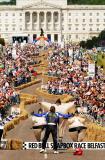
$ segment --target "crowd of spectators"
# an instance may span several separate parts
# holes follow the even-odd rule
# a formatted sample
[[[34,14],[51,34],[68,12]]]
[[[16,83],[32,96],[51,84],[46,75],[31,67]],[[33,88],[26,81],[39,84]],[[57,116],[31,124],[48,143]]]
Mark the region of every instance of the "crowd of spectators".
[[[94,77],[89,77],[88,72],[88,65],[90,62],[90,54],[86,51],[82,51],[80,47],[78,46],[74,47],[70,46],[68,46],[63,49],[59,48],[59,47],[54,50],[49,56],[49,68],[48,75],[51,76],[55,77],[48,81],[47,85],[47,89],[50,94],[57,94],[55,95],[64,94],[68,94],[72,95],[75,99],[76,106],[78,107],[79,112],[88,114],[89,116],[93,118],[93,120],[101,123],[102,124],[104,123],[105,107],[105,77],[103,73],[101,72],[100,67],[96,67],[98,68],[97,73]],[[73,51],[71,56],[69,53],[69,49]]]
[[[35,69],[34,64],[37,64],[38,62],[35,57],[39,55],[40,49],[34,45],[30,44],[26,44],[25,46],[21,46],[20,44],[17,44],[13,46],[6,46],[4,49],[3,55],[0,56],[0,111],[2,115],[5,115],[6,110],[7,110],[13,105],[20,103],[20,98],[18,92],[17,92],[15,87],[17,87],[21,85],[26,83],[31,82],[31,78],[33,75],[36,79],[37,74],[36,67]]]

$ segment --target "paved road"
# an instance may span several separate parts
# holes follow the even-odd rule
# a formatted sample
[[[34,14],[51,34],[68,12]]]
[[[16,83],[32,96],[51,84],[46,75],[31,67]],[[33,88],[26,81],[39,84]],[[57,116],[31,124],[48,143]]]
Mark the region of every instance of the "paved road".
[[[104,151],[85,151],[83,154],[83,156],[75,156],[73,155],[73,151],[67,151],[63,153],[62,152],[57,155],[54,155],[53,152],[49,152],[47,155],[47,157],[48,155],[47,160],[105,160],[105,155]],[[27,150],[25,151],[0,151],[0,160],[43,160],[45,159],[45,155],[44,154],[40,154],[38,151],[30,150],[31,151]]]
[[[84,152],[83,156],[74,156],[72,150],[67,150],[69,151],[60,152],[60,154],[56,155],[53,154],[53,151],[48,152],[47,157],[48,160],[76,160],[74,159],[79,160],[105,160],[105,152],[103,151],[84,151]],[[44,154],[40,154],[39,151],[31,150],[25,150],[21,151],[0,151],[0,160],[34,160],[42,160],[46,158]],[[23,121],[12,130],[8,132],[7,137],[8,138],[16,138],[20,139],[24,141],[35,141],[34,133],[32,129],[30,129],[32,125],[32,122],[30,118],[27,118],[29,119]],[[34,85],[28,88],[22,90],[22,92],[29,93],[34,95],[35,91],[36,88],[39,87],[40,84],[36,85]],[[26,108],[30,114],[33,110],[36,111],[37,111],[39,107],[39,105],[37,104],[34,104],[26,106]],[[70,137],[68,132],[66,128],[65,132],[65,136],[64,140],[69,141],[70,141]],[[39,98],[38,96],[39,101],[41,100],[40,96]]]

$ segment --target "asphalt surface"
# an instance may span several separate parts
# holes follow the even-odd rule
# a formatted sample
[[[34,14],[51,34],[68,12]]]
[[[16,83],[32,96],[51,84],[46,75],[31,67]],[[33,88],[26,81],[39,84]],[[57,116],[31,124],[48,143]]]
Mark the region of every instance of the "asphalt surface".
[[[43,159],[52,160],[105,160],[105,151],[99,150],[101,151],[84,151],[82,156],[74,156],[73,153],[74,151],[70,149],[69,150],[61,151],[60,152],[60,153],[55,155],[52,150],[48,150],[47,153],[48,154],[41,154],[40,155],[39,150],[13,150],[15,151],[7,150],[0,150],[0,160],[45,160]],[[32,125],[32,121],[30,115],[31,112],[33,111],[37,112],[40,107],[39,103],[37,103],[35,104],[27,105],[26,108],[29,114],[29,118],[25,120],[20,122],[19,124],[15,126],[15,128],[8,132],[6,138],[13,139],[17,139],[21,140],[25,142],[25,141],[30,142],[36,141],[35,138],[34,134],[34,130],[31,129]],[[35,89],[36,91],[36,88],[40,87],[41,83],[40,84],[36,84],[27,88],[24,89],[20,92],[27,93],[34,95],[36,94]],[[65,130],[64,141],[69,142],[71,141],[71,139],[68,131],[67,128]],[[38,97],[38,102],[42,101],[44,97]],[[53,140],[52,139],[50,136],[49,141]],[[46,98],[45,97],[44,100],[47,100],[47,96]],[[53,102],[57,101],[55,100],[55,98]],[[41,76],[37,77],[40,78],[41,78]]]
[[[71,150],[68,150],[62,151],[61,150],[59,154],[55,155],[52,150],[48,150],[47,154],[41,154],[40,155],[39,150],[24,150],[14,151],[2,150],[4,151],[0,151],[0,160],[35,160],[42,160],[46,159],[51,160],[76,160],[105,160],[105,151],[99,150],[101,151],[84,151],[82,156],[74,156],[73,153],[75,151]],[[31,129],[30,129],[32,126],[32,122],[30,116],[29,118],[25,120],[20,122],[15,128],[7,133],[7,137],[5,138],[19,139],[24,141],[28,141],[32,142],[33,141],[37,141],[35,140],[34,131]],[[37,84],[22,90],[22,92],[29,93],[34,95],[35,91],[36,88],[39,87],[40,84]],[[34,104],[26,106],[26,108],[30,114],[33,110],[36,111],[37,111],[39,107],[40,107],[38,103],[36,104]],[[71,141],[68,130],[66,128],[65,132],[64,141],[68,141],[69,142]],[[38,97],[38,98],[40,102],[42,98],[40,97]],[[49,141],[51,141],[51,137],[50,136]]]
[[[81,156],[75,156],[73,155],[73,151],[67,151],[63,153],[62,152],[56,155],[52,153],[54,152],[50,151],[52,152],[48,152],[47,157],[46,159],[46,155],[38,153],[40,152],[38,151],[31,150],[27,150],[25,151],[0,151],[0,160],[45,160],[43,159],[52,160],[105,160],[105,153],[102,151],[84,151],[83,155]]]

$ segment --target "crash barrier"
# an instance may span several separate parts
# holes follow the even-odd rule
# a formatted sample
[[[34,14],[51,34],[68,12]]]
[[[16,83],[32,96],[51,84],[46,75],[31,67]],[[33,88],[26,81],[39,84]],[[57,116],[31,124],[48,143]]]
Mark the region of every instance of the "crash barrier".
[[[21,101],[25,101],[25,105],[26,104],[36,103],[37,101],[37,96],[36,95],[32,95],[24,93],[20,93],[20,99]]]
[[[37,100],[36,96],[31,95],[22,93],[20,94],[21,102],[19,106],[20,110],[20,115],[19,115],[15,118],[12,119],[12,120],[5,124],[4,128],[3,137],[5,137],[7,132],[15,127],[15,125],[19,124],[20,120],[24,120],[28,118],[28,113],[25,109],[25,105],[35,103],[37,102]]]
[[[102,127],[94,123],[90,122],[87,124],[86,137],[86,139],[84,140],[89,141],[101,142],[105,142],[105,127]]]
[[[22,140],[14,139],[2,139],[0,144],[0,148],[3,150],[22,150],[23,146],[23,141]]]
[[[23,102],[25,101],[21,102],[19,106],[21,112],[20,116],[19,114],[16,118],[14,118],[10,121],[4,125],[3,137],[5,137],[8,131],[9,131],[15,127],[15,125],[19,124],[20,120],[24,120],[28,118],[28,113],[27,112],[24,108],[25,106],[25,102]]]
[[[73,100],[74,98],[70,95],[65,94],[61,95],[58,95],[50,94],[45,90],[41,90],[41,88],[37,88],[35,92],[36,93],[38,94],[36,95],[43,96],[43,98],[46,98],[51,100],[51,99],[56,101],[56,100],[60,98],[60,99],[62,103],[66,103]]]
[[[30,82],[17,87],[15,87],[16,90],[20,90],[26,88],[30,86],[41,82],[41,80],[39,79],[35,79],[37,80],[34,80]]]

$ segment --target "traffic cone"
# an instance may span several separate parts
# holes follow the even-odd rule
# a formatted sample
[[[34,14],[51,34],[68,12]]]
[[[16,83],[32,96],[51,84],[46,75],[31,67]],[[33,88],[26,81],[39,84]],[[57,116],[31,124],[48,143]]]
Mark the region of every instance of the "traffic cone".
[[[77,155],[83,155],[83,150],[80,148],[76,148],[76,151],[72,154]]]

